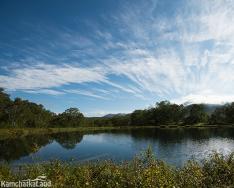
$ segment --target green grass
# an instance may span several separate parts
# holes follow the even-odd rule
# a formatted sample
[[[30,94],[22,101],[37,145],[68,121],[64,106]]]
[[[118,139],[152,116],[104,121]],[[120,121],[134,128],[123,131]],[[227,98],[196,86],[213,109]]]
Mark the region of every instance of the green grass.
[[[16,138],[23,137],[28,135],[47,134],[51,134],[63,132],[76,132],[74,131],[80,132],[99,131],[122,129],[136,128],[140,128],[138,127],[80,127],[76,128],[4,128],[0,129],[0,140],[3,140],[9,138]]]
[[[210,156],[207,160],[200,163],[193,161],[188,161],[182,168],[175,168],[162,161],[156,160],[149,148],[146,152],[132,160],[132,161],[119,164],[109,161],[97,163],[75,164],[57,161],[53,161],[49,163],[28,165],[20,167],[20,170],[13,170],[6,164],[0,166],[0,180],[11,181],[16,181],[30,178],[33,179],[40,175],[46,175],[48,180],[52,180],[52,186],[60,188],[65,187],[93,187],[97,188],[114,187],[120,188],[125,187],[137,187],[141,188],[156,187],[164,187],[168,188],[179,187],[184,187],[188,188],[197,187],[234,187],[234,161],[233,154],[226,157],[216,153]]]
[[[73,128],[75,127],[61,128],[0,128],[0,140],[2,140],[10,138],[16,138],[23,137],[28,135],[45,134],[52,134],[62,132],[75,132],[73,131],[81,132],[86,133],[84,132],[95,131],[102,131],[123,129],[132,129],[151,128],[155,128],[166,129],[170,128],[174,129],[183,128],[199,128],[218,127],[234,127],[234,126],[230,125],[221,125],[223,126],[215,125],[210,125],[199,124],[195,125],[186,125],[182,126],[178,125],[170,125],[150,126],[131,126],[111,127],[81,127]]]

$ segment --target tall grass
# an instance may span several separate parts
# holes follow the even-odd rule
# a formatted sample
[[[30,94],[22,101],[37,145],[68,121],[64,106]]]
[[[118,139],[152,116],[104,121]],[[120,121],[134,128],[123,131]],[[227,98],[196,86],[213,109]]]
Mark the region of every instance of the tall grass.
[[[52,161],[48,163],[28,165],[22,166],[19,170],[15,171],[5,164],[0,166],[0,179],[2,180],[15,181],[29,178],[33,179],[40,175],[46,175],[48,179],[52,181],[52,186],[60,188],[63,187],[93,187],[97,188],[114,187],[120,188],[125,187],[137,187],[141,188],[156,187],[183,187],[187,188],[198,187],[234,187],[234,152],[226,157],[218,153],[214,153],[206,160],[202,162],[188,161],[182,168],[175,168],[162,161],[157,160],[152,154],[152,152],[149,148],[147,151],[133,159],[132,161],[119,164],[117,164],[111,161],[106,161],[97,163],[79,164],[74,164],[58,161]]]

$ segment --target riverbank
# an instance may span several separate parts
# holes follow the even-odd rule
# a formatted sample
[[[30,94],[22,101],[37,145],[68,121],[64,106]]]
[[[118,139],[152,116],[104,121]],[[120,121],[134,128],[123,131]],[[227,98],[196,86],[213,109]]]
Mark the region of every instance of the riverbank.
[[[30,135],[45,134],[51,134],[63,132],[80,132],[85,133],[93,131],[101,131],[116,130],[123,129],[121,130],[131,129],[140,129],[144,128],[145,129],[150,128],[169,129],[174,129],[193,128],[221,128],[234,127],[233,125],[211,125],[198,124],[194,125],[182,125],[184,126],[178,125],[171,125],[151,126],[131,126],[111,127],[87,127],[67,128],[1,128],[0,131],[0,140],[2,140],[10,138],[17,138],[26,136]]]
[[[1,181],[16,181],[28,179],[34,179],[41,175],[46,176],[47,180],[51,182],[52,187],[98,187],[102,188],[107,187],[232,187],[234,184],[234,153],[226,157],[215,153],[202,163],[198,163],[194,161],[187,162],[187,164],[180,168],[175,168],[161,161],[155,159],[150,149],[149,148],[146,152],[131,161],[120,164],[116,164],[110,161],[101,162],[101,163],[73,164],[66,162],[53,161],[49,163],[44,163],[22,166],[17,170],[13,170],[7,165],[0,165],[0,177]]]

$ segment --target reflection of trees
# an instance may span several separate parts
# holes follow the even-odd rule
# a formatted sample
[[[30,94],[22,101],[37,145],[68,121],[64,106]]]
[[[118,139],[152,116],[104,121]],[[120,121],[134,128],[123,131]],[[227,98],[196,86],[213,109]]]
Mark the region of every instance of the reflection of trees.
[[[0,140],[0,161],[3,160],[9,161],[14,160],[20,159],[22,157],[27,156],[38,151],[41,147],[46,145],[50,143],[54,140],[55,140],[63,147],[67,149],[73,149],[77,143],[81,142],[83,136],[81,133],[75,132],[70,132],[68,133],[59,133],[43,135],[32,135],[19,138],[15,139],[10,139]]]
[[[80,142],[81,142],[82,138],[83,138],[83,134],[82,134],[79,132],[60,132],[62,133],[57,133],[52,135],[53,139],[57,141],[60,145],[66,149],[71,149],[75,148],[76,144]]]
[[[21,138],[15,139],[11,139],[1,140],[0,143],[0,160],[4,160],[9,161],[18,159],[24,156],[26,156],[32,153],[34,153],[38,151],[41,147],[47,145],[50,141],[49,136],[47,135],[40,136],[38,135],[32,135],[30,136],[26,136]]]
[[[219,128],[149,128],[127,129],[122,129],[106,130],[105,133],[109,133],[119,135],[130,135],[136,141],[151,141],[153,142],[158,141],[162,143],[178,143],[184,140],[185,139],[197,140],[206,139],[213,137],[234,138],[234,128],[226,128],[228,127],[221,128],[217,127]],[[103,131],[91,131],[88,133],[96,134],[103,133]]]
[[[186,140],[197,140],[208,139],[213,137],[230,138],[234,138],[234,128],[184,128],[174,129],[144,128],[142,129],[125,129],[102,131],[93,131],[89,132],[90,134],[106,133],[116,134],[118,136],[122,135],[131,136],[135,143],[140,142],[144,143],[145,141],[153,143],[157,142],[163,145],[171,145],[170,149],[174,149],[173,143],[180,143]],[[77,132],[68,132],[64,133],[60,133],[43,135],[32,135],[19,138],[15,139],[10,139],[0,140],[0,160],[8,160],[6,161],[16,160],[24,156],[28,156],[29,154],[37,152],[41,147],[46,145],[50,143],[54,140],[58,142],[63,148],[67,149],[71,149],[75,148],[76,144],[80,142],[83,137],[83,133]]]
[[[227,138],[234,138],[234,129],[232,128],[185,128],[165,129],[160,129],[156,128],[154,129],[132,129],[130,132],[131,136],[137,141],[144,140],[152,141],[153,142],[158,141],[165,144],[168,143],[177,143],[187,139],[196,140],[207,139],[211,137],[218,137],[216,136]]]

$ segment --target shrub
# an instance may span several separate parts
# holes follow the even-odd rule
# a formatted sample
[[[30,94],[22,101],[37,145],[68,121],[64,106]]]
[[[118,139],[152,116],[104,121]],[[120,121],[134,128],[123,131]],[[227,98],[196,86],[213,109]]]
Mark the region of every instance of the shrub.
[[[226,157],[217,153],[212,154],[209,158],[202,162],[188,161],[182,168],[175,168],[168,165],[164,162],[158,160],[153,156],[150,147],[148,150],[131,161],[118,164],[111,161],[107,161],[95,163],[77,164],[68,162],[52,161],[50,163],[46,163],[27,165],[22,166],[20,170],[14,170],[5,164],[0,164],[0,179],[13,181],[25,179],[33,179],[40,175],[46,175],[48,179],[52,181],[52,187],[93,187],[101,188],[108,187],[106,188],[115,187],[119,188],[126,187],[137,187],[141,188],[156,187],[184,187],[188,188],[197,187],[232,187],[234,184],[234,153]]]

